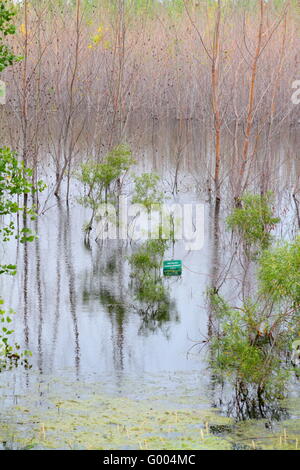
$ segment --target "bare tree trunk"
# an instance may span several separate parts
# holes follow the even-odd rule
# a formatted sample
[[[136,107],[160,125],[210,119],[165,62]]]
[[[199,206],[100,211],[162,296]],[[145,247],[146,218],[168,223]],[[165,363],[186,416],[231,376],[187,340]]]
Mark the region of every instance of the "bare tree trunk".
[[[209,50],[208,46],[205,44],[203,36],[196,25],[187,6],[186,0],[185,1],[185,8],[188,15],[189,19],[197,34],[209,60],[211,61],[211,76],[212,98],[212,104],[214,121],[215,139],[215,165],[214,176],[215,198],[218,205],[220,201],[220,172],[221,150],[221,127],[222,121],[220,107],[220,91],[219,87],[220,75],[220,43],[221,21],[221,0],[218,0],[214,28],[212,54]]]
[[[263,27],[264,21],[264,0],[258,0],[260,4],[260,16],[256,48],[251,68],[251,75],[248,98],[248,106],[246,124],[245,134],[242,152],[242,160],[240,168],[239,181],[237,187],[237,192],[235,198],[237,204],[239,199],[244,188],[244,178],[246,166],[248,161],[248,157],[250,136],[253,125],[253,112],[254,108],[255,88],[256,83],[257,71],[258,62],[260,57],[262,46]]]
[[[290,1],[288,1],[286,7],[283,26],[283,33],[282,40],[279,57],[277,68],[273,85],[271,105],[270,113],[270,117],[267,134],[266,141],[266,148],[265,155],[263,163],[262,175],[261,188],[261,195],[265,194],[268,189],[269,176],[270,156],[270,142],[272,134],[273,127],[276,108],[276,98],[278,93],[280,77],[281,77],[284,62],[286,41],[287,29],[287,17],[288,9],[290,5]]]
[[[25,167],[27,167],[28,161],[28,79],[27,75],[28,57],[28,0],[24,0],[24,24],[25,30],[24,53],[23,80],[23,97],[22,104],[23,124],[22,129],[23,127],[23,154],[22,156]],[[26,192],[24,195],[24,206],[26,209],[28,202],[28,195]]]
[[[75,59],[74,66],[71,78],[70,88],[69,93],[70,99],[68,109],[68,114],[64,130],[63,143],[63,148],[64,164],[57,180],[55,189],[54,194],[59,197],[61,184],[66,170],[71,164],[73,153],[72,145],[70,143],[70,136],[73,119],[74,109],[74,91],[75,83],[77,76],[79,60],[80,29],[80,22],[81,0],[76,0],[76,30],[75,53]],[[69,194],[67,194],[67,204],[68,200]]]
[[[219,91],[219,73],[220,45],[220,32],[221,10],[221,2],[222,1],[218,0],[218,5],[217,12],[214,35],[213,48],[213,56],[211,73],[212,89],[212,98],[214,119],[215,135],[215,170],[214,177],[215,191],[215,195],[217,203],[220,201],[220,163],[221,155],[220,157],[221,133],[221,118],[220,114]]]

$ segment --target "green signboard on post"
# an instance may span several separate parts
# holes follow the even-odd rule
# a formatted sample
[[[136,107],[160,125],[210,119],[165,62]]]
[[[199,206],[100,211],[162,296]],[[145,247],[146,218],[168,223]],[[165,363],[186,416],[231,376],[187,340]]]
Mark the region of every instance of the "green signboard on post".
[[[180,276],[182,273],[182,261],[180,260],[171,260],[169,261],[164,261],[163,264],[163,275],[166,276]]]

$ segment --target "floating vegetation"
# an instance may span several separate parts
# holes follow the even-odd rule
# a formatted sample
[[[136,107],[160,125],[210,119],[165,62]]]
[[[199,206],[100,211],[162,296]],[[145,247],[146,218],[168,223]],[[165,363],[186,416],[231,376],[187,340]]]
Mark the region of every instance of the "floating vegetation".
[[[175,374],[171,376],[153,376],[151,381],[143,382],[134,377],[125,379],[126,396],[109,393],[108,385],[102,382],[90,383],[73,383],[58,379],[35,384],[28,393],[18,397],[17,403],[2,410],[0,416],[0,440],[4,449],[155,449],[218,449],[222,450],[239,449],[298,449],[300,439],[299,412],[292,419],[267,425],[266,420],[253,420],[237,423],[232,419],[221,415],[217,408],[212,408],[207,400],[201,396],[202,407],[199,406],[199,391],[197,395],[197,384],[187,392],[185,387],[187,375]],[[291,410],[298,405],[291,401]],[[170,398],[165,401],[166,389]],[[190,384],[195,374],[191,373]],[[138,383],[141,389],[134,387]],[[145,393],[142,399],[141,390]]]

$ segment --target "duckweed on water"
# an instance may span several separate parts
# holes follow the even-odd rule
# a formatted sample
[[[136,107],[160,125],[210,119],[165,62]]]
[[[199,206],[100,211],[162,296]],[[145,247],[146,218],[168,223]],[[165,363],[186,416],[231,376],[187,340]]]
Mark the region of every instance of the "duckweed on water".
[[[0,434],[2,442],[11,442],[22,448],[34,443],[36,448],[54,448],[58,449],[71,448],[98,449],[148,449],[169,449],[176,448],[180,449],[195,448],[230,448],[230,444],[220,437],[210,434],[206,422],[210,420],[223,421],[227,422],[227,418],[218,417],[215,411],[192,409],[188,410],[160,409],[151,402],[143,402],[137,403],[131,399],[116,398],[100,395],[95,395],[89,399],[81,400],[70,400],[51,402],[47,410],[38,409],[38,413],[34,413],[35,408],[34,403],[27,402],[25,406],[16,406],[2,419]]]
[[[46,382],[37,385],[31,393],[20,395],[13,406],[7,402],[7,406],[3,407],[0,414],[0,437],[3,448],[50,449],[218,449],[295,449],[299,447],[300,437],[299,416],[267,427],[264,420],[235,423],[232,419],[222,416],[217,408],[210,408],[209,403],[199,400],[194,389],[188,395],[186,390],[173,390],[167,403],[160,383],[151,382],[149,391],[144,383],[145,400],[137,399],[129,392],[126,397],[108,394],[102,383],[64,383],[56,380],[55,384]]]

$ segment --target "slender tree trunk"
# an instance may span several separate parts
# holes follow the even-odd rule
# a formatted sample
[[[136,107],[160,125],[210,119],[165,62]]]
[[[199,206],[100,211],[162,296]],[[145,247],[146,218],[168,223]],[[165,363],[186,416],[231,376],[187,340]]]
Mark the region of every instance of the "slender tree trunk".
[[[287,31],[287,16],[288,8],[291,2],[288,1],[284,19],[282,40],[279,57],[277,68],[275,75],[275,79],[273,85],[271,104],[270,117],[267,134],[266,142],[266,146],[265,157],[263,163],[262,175],[261,188],[261,195],[265,194],[268,189],[269,176],[270,158],[270,143],[271,139],[275,113],[276,109],[276,99],[278,92],[279,87],[279,83],[284,63]]]
[[[250,136],[253,126],[255,89],[256,83],[258,62],[260,57],[262,46],[263,29],[264,17],[264,0],[258,0],[260,3],[260,16],[256,48],[251,68],[251,75],[248,99],[248,106],[246,124],[245,134],[242,152],[242,160],[240,168],[239,181],[237,187],[238,188],[237,193],[235,197],[237,204],[242,192],[244,188],[243,184],[244,180],[245,171],[248,160],[249,146]]]
[[[80,33],[80,22],[81,0],[76,0],[76,30],[75,53],[75,61],[71,79],[70,88],[70,98],[68,114],[67,120],[65,126],[63,144],[64,164],[57,180],[54,194],[59,197],[61,184],[66,170],[71,164],[73,153],[71,150],[70,152],[71,146],[69,143],[72,124],[74,111],[74,91],[75,83],[77,76],[79,61],[79,55]],[[67,204],[69,195],[67,193]]]
[[[213,49],[213,56],[211,73],[212,89],[213,115],[214,114],[215,142],[215,171],[214,176],[215,192],[216,202],[220,201],[220,171],[221,149],[221,117],[220,113],[219,92],[219,70],[220,48],[220,31],[221,9],[221,2],[222,1],[218,0],[218,4],[216,21],[214,34]]]
[[[25,31],[24,50],[23,83],[23,98],[22,103],[23,125],[23,161],[26,168],[28,164],[28,79],[27,75],[28,57],[28,0],[24,0],[24,23]],[[24,206],[26,209],[28,202],[28,195],[26,192],[24,195]]]

